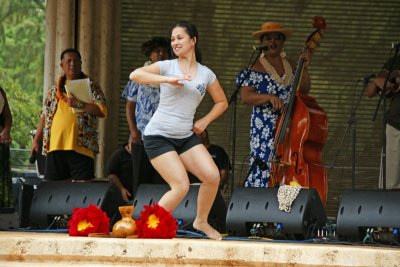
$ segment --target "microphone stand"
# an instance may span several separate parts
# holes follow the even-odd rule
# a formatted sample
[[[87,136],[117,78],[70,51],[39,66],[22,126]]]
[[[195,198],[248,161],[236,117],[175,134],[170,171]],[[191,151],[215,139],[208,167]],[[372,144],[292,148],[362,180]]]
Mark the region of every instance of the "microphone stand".
[[[369,78],[364,78],[363,81],[363,89],[360,94],[358,98],[356,104],[355,102],[355,98],[357,85],[359,80],[357,80],[357,82],[355,86],[353,97],[353,103],[351,112],[350,117],[348,120],[348,125],[344,134],[343,135],[336,154],[334,160],[329,168],[333,168],[335,166],[337,158],[342,148],[343,143],[346,136],[350,128],[351,129],[352,145],[352,189],[354,192],[355,188],[355,172],[356,152],[355,154],[356,148],[356,113],[367,85],[369,81]]]
[[[367,84],[369,79],[364,79],[363,84],[363,89],[359,96],[359,97],[356,104],[354,106],[354,101],[355,93],[353,99],[353,104],[354,108],[353,108],[350,116],[349,123],[351,125],[352,139],[352,189],[354,192],[355,188],[355,177],[356,167],[355,169],[356,163],[355,165],[356,159],[356,112],[358,108],[363,95]]]
[[[381,161],[382,167],[381,165],[382,182],[383,190],[386,190],[386,144],[387,140],[386,135],[387,113],[386,111],[387,107],[387,96],[386,98],[387,90],[387,85],[389,78],[394,66],[395,61],[399,52],[399,48],[400,44],[396,44],[398,45],[395,45],[395,52],[393,57],[386,77],[384,83],[380,96],[372,121],[376,120],[377,113],[379,109],[380,105],[380,103],[383,98],[383,113],[382,136],[382,156]]]
[[[235,173],[235,169],[236,147],[236,138],[237,112],[237,96],[243,83],[249,76],[251,71],[250,71],[258,59],[261,54],[263,50],[268,50],[266,49],[258,49],[258,51],[257,55],[253,61],[253,58],[255,53],[255,49],[253,52],[250,58],[248,65],[248,67],[244,76],[240,81],[237,86],[235,90],[232,94],[228,102],[231,107],[232,105],[233,112],[233,116],[232,137],[232,162],[231,183],[231,188],[230,192],[232,196],[233,192]]]

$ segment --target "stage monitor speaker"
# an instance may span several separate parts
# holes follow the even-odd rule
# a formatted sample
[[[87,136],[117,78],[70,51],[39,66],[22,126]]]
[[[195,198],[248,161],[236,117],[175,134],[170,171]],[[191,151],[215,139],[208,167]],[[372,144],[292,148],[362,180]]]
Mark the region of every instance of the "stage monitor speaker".
[[[30,211],[29,223],[33,229],[50,229],[67,228],[67,224],[73,212],[73,208],[81,208],[88,207],[91,203],[102,209],[110,219],[110,228],[120,217],[118,207],[126,204],[122,199],[119,189],[113,183],[96,181],[86,182],[67,182],[61,181],[53,182],[47,181],[39,184],[34,194]]]
[[[255,236],[272,238],[277,239],[291,239],[298,240],[309,239],[315,236],[319,228],[325,226],[327,219],[324,209],[318,194],[315,189],[301,189],[298,195],[292,204],[290,212],[283,211],[279,210],[279,204],[277,196],[278,188],[236,188],[233,193],[231,200],[228,206],[226,226],[228,234],[232,236]]]
[[[373,240],[381,242],[390,242],[396,239],[398,242],[399,238],[398,234],[400,227],[400,210],[399,206],[400,196],[400,191],[348,191],[343,193],[338,212],[337,219],[337,234],[339,239],[353,242],[363,240],[367,235]]]
[[[173,216],[178,221],[179,229],[194,231],[193,222],[196,216],[197,206],[197,198],[200,185],[191,185],[188,193],[173,212]],[[151,205],[155,202],[158,202],[165,193],[169,190],[169,186],[164,184],[141,184],[138,189],[134,199],[133,205],[135,206],[133,217],[135,219],[140,219],[140,213],[143,209],[145,205]],[[209,224],[222,233],[225,233],[226,229],[226,211],[227,209],[226,204],[220,192],[218,192],[209,215],[208,220]]]
[[[17,202],[18,208],[18,212],[20,217],[19,224],[21,228],[24,228],[29,227],[29,218],[30,208],[34,193],[37,187],[37,185],[27,184],[21,184],[19,190]]]

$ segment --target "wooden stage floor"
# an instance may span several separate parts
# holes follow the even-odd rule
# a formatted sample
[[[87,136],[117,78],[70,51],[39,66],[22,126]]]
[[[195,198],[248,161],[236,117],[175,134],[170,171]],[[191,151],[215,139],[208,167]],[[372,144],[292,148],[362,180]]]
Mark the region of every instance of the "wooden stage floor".
[[[70,266],[75,263],[84,266],[375,266],[400,266],[400,249],[389,247],[380,247],[304,242],[297,241],[249,240],[234,240],[234,238],[227,238],[221,241],[216,241],[200,238],[146,239],[88,237],[71,237],[65,233],[48,233],[1,231],[0,236],[0,266]]]

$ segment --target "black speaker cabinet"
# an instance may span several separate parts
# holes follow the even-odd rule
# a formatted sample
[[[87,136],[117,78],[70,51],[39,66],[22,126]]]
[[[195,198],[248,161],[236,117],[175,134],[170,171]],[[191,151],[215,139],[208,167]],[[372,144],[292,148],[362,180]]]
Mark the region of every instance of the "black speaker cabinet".
[[[29,227],[29,218],[30,208],[33,196],[35,191],[37,187],[37,185],[27,184],[20,184],[19,186],[18,203],[18,210],[20,218],[19,225],[20,223],[20,227],[24,228]]]
[[[399,206],[400,196],[400,191],[348,191],[343,193],[337,216],[337,234],[340,240],[355,241],[362,241],[368,233],[374,236],[376,241],[390,241],[397,237],[398,240],[398,232],[400,228],[400,210]]]
[[[290,212],[283,211],[279,210],[279,205],[277,196],[278,188],[236,188],[233,193],[231,200],[228,206],[226,227],[229,235],[234,236],[250,236],[254,235],[262,237],[268,237],[278,239],[293,239],[298,240],[307,239],[314,237],[319,227],[325,226],[327,219],[325,212],[318,194],[315,189],[301,189],[296,199],[293,201]]]
[[[173,212],[173,217],[179,221],[179,229],[186,230],[193,230],[193,222],[196,216],[197,206],[197,198],[199,189],[199,185],[190,185],[190,189],[188,193],[178,206]],[[158,202],[161,198],[169,189],[169,185],[159,184],[141,184],[135,196],[133,204],[135,207],[133,215],[134,219],[140,219],[140,213],[143,209],[145,205],[151,205],[155,202]],[[226,231],[226,212],[227,208],[224,200],[219,191],[215,200],[209,215],[208,221],[214,228],[223,233]]]
[[[122,198],[119,190],[113,183],[96,181],[90,182],[68,182],[58,181],[56,182],[42,182],[37,188],[34,194],[31,206],[29,222],[32,228],[38,229],[67,228],[67,224],[73,212],[73,208],[83,208],[93,204],[102,209],[110,219],[110,227],[120,218],[118,207],[122,205],[126,205]]]

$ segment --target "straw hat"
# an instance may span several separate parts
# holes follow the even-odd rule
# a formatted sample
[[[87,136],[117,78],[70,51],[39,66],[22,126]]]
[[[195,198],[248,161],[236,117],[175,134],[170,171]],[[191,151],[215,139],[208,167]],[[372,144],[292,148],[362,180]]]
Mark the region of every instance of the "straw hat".
[[[284,28],[285,27],[281,24],[277,22],[266,22],[264,23],[263,23],[260,30],[252,33],[253,38],[258,39],[264,34],[266,33],[273,32],[278,32],[282,33],[285,37],[286,40],[292,36],[292,32],[290,29]]]

